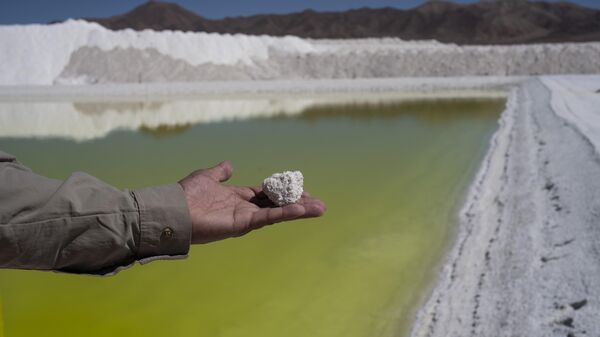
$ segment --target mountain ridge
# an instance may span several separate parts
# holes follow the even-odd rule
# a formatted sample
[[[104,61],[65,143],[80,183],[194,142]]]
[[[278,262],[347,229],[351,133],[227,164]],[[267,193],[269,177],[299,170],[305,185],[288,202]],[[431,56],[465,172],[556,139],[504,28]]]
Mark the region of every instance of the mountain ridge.
[[[263,14],[212,19],[205,18],[174,3],[151,1],[141,5],[126,13],[106,18],[83,18],[88,21],[96,22],[107,28],[115,30],[130,28],[137,30],[149,29],[158,30],[202,31],[220,33],[281,36],[292,35],[307,38],[345,38],[396,37],[408,40],[437,40],[441,42],[463,44],[514,44],[556,42],[577,42],[600,41],[600,11],[567,2],[532,2],[525,0],[503,0],[499,1],[482,1],[471,4],[461,4],[445,1],[430,1],[411,9],[404,10],[391,7],[377,8],[364,7],[340,12],[318,12],[311,9],[287,14]]]

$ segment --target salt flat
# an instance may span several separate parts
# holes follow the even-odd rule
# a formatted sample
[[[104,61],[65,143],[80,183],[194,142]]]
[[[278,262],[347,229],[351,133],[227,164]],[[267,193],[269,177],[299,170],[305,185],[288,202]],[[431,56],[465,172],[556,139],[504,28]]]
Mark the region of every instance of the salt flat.
[[[570,76],[531,79],[512,91],[500,122],[500,127],[493,139],[488,153],[461,212],[457,239],[449,254],[439,281],[418,316],[412,332],[412,336],[575,336],[600,331],[600,322],[597,318],[600,311],[600,212],[600,161],[598,155],[598,92],[600,76]]]

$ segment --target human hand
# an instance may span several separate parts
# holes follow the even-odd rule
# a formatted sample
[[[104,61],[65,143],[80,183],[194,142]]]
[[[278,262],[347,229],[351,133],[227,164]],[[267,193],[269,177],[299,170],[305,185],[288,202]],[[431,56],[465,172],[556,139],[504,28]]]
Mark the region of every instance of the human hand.
[[[212,168],[195,171],[179,182],[185,192],[186,198],[192,221],[192,243],[205,243],[243,235],[253,230],[275,223],[297,219],[322,216],[326,208],[324,203],[305,192],[297,203],[277,208],[262,191],[262,187],[251,187],[229,186],[222,184],[232,176],[233,168],[230,162],[224,161]]]

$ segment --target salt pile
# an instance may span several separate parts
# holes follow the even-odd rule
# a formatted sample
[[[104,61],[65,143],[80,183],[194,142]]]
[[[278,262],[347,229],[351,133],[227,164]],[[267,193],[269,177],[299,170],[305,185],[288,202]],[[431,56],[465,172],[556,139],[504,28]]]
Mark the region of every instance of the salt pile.
[[[395,38],[381,38],[334,40],[317,40],[292,37],[251,36],[193,32],[134,30],[111,31],[97,24],[84,21],[70,20],[60,24],[0,26],[0,85],[35,85],[156,82],[183,82],[215,80],[297,79],[466,76],[493,76],[580,73],[588,74],[600,72],[600,43],[580,43],[498,46],[461,46],[430,41],[405,41]]]
[[[303,54],[312,50],[312,46],[307,42],[295,37],[281,37],[236,35],[171,31],[156,32],[151,30],[137,31],[129,29],[118,31],[109,30],[97,24],[79,20],[70,20],[63,23],[47,25],[20,25],[0,26],[0,64],[3,68],[0,72],[0,85],[49,85],[54,83],[69,62],[73,53],[82,47],[95,48],[107,52],[113,50],[130,48],[140,51],[152,50],[176,60],[180,60],[192,66],[196,66],[208,63],[216,65],[249,65],[256,61],[267,59],[271,50],[278,50],[283,53]],[[89,60],[92,64],[97,60]]]

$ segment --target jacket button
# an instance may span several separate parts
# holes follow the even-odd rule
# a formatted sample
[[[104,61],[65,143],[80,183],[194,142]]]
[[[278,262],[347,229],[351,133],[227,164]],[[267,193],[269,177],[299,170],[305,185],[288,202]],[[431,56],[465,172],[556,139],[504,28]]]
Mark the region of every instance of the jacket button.
[[[165,238],[169,238],[173,237],[174,232],[173,231],[171,228],[167,227],[163,229],[162,236]]]

